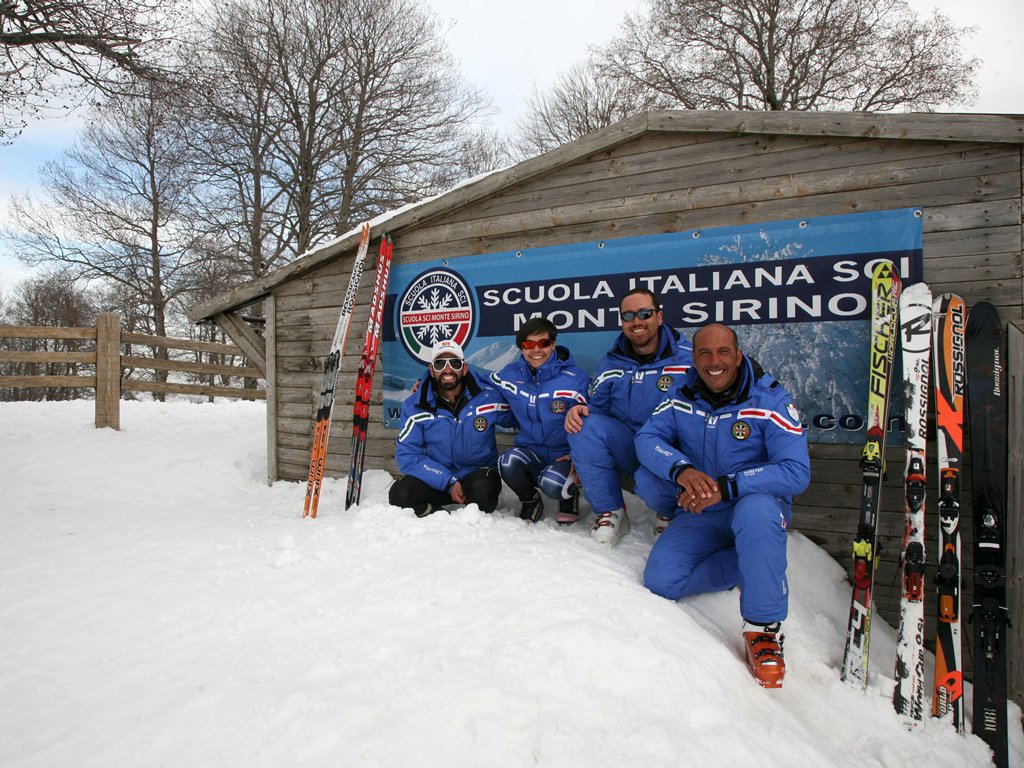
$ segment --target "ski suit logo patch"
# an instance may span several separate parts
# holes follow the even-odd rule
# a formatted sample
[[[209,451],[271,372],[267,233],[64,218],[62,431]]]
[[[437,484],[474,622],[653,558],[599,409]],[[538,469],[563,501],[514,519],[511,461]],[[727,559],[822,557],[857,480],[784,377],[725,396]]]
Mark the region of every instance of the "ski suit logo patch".
[[[488,422],[486,418],[482,416],[479,416],[474,419],[473,426],[476,431],[481,432],[485,431],[488,427]]]
[[[550,407],[550,411],[555,414],[562,414],[566,412],[567,408],[565,401],[560,399],[552,401]]]
[[[671,387],[674,380],[672,376],[667,375],[663,375],[658,378],[656,385],[658,389],[663,392],[667,392]]]
[[[738,440],[745,440],[751,435],[751,428],[747,422],[740,420],[732,424],[731,432],[733,437]]]

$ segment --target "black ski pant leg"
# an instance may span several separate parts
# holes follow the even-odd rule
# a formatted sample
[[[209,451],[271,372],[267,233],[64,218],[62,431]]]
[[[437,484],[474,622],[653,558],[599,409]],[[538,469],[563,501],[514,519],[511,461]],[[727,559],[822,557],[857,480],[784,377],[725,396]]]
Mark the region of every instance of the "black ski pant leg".
[[[497,467],[482,467],[475,470],[461,480],[462,486],[467,503],[476,503],[484,513],[491,513],[496,509],[502,485],[501,478]]]
[[[440,491],[430,486],[418,478],[410,475],[402,475],[393,484],[389,490],[389,503],[395,506],[403,508],[411,508],[417,516],[423,516],[428,513],[428,509],[432,511],[446,505],[453,504],[452,499],[447,491]]]

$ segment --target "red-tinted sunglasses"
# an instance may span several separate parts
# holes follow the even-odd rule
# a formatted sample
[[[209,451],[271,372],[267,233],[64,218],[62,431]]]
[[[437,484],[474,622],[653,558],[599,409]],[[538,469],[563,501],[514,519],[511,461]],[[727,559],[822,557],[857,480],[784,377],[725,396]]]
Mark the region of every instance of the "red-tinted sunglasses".
[[[536,347],[542,349],[546,349],[552,346],[555,342],[550,338],[544,338],[536,341],[530,340],[525,340],[520,344],[520,348],[524,350],[530,350]]]

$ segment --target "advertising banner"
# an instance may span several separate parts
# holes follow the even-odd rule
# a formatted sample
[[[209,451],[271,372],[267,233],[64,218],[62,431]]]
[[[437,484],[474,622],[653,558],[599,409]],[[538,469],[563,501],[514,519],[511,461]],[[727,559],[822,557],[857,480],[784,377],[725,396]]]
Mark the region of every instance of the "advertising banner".
[[[922,217],[920,209],[902,209],[586,242],[393,266],[385,321],[383,350],[385,426],[398,427],[399,406],[426,368],[433,343],[452,338],[464,347],[469,364],[482,371],[497,371],[520,354],[514,343],[515,332],[528,317],[545,316],[559,328],[558,343],[571,349],[578,366],[592,372],[620,331],[618,299],[633,287],[649,288],[661,298],[665,322],[691,337],[694,330],[709,322],[723,322],[736,330],[742,349],[782,382],[792,394],[813,442],[861,442],[867,398],[870,273],[879,259],[893,260],[907,286],[922,279]]]

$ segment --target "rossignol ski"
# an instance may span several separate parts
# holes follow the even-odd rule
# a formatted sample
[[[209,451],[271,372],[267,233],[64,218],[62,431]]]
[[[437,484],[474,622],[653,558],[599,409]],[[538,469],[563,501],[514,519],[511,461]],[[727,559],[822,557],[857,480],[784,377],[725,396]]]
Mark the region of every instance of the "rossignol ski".
[[[933,303],[933,362],[937,460],[939,487],[937,506],[939,522],[939,558],[936,579],[938,610],[936,629],[933,713],[936,717],[950,716],[957,731],[963,733],[963,679],[961,661],[961,548],[959,531],[960,479],[962,464],[964,399],[966,383],[965,329],[966,309],[963,300],[955,294],[944,294]]]
[[[918,283],[904,290],[900,299],[900,336],[902,361],[906,451],[904,471],[904,486],[905,528],[901,556],[902,584],[894,679],[893,703],[896,711],[913,727],[919,727],[923,721],[925,674],[924,641],[925,628],[924,605],[926,454],[928,401],[930,389],[932,294],[927,284]]]
[[[1006,357],[1002,325],[996,308],[987,302],[979,302],[970,311],[966,325],[967,392],[974,542],[973,546],[974,586],[971,616],[974,644],[974,688],[972,730],[993,749],[993,763],[1000,768],[1008,767],[1007,692],[1007,646],[1009,619],[1006,596],[1007,424],[1004,370]]]
[[[861,504],[858,526],[853,548],[854,572],[851,605],[841,679],[864,688],[867,684],[873,584],[876,559],[876,540],[880,495],[885,466],[885,454],[891,374],[897,342],[898,302],[901,290],[900,278],[892,262],[883,261],[874,268],[871,290],[870,364],[866,439],[860,463],[863,478]]]
[[[351,460],[345,508],[359,503],[365,455],[365,449],[374,374],[381,336],[382,325],[393,247],[390,237],[382,238],[378,259],[375,284],[370,307],[367,329],[356,379]]]
[[[316,517],[326,459],[326,453],[341,360],[368,248],[370,236],[370,224],[364,224],[361,229],[359,244],[335,333],[327,356],[324,361],[324,368],[315,420],[314,432],[303,512],[303,517]]]

